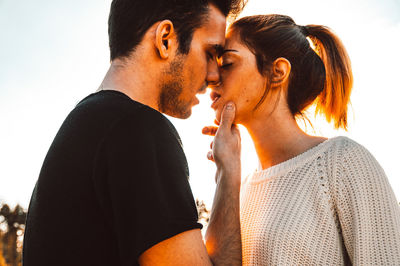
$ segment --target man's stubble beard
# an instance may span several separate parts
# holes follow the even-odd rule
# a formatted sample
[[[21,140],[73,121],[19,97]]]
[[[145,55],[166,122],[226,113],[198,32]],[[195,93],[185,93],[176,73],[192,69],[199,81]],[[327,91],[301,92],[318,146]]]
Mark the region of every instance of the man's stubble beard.
[[[160,112],[164,113],[171,116],[184,119],[189,117],[191,114],[191,102],[186,102],[180,99],[181,94],[183,93],[184,87],[183,72],[183,68],[185,56],[177,55],[173,62],[172,61],[165,72],[166,80],[161,82],[161,91],[158,104]]]

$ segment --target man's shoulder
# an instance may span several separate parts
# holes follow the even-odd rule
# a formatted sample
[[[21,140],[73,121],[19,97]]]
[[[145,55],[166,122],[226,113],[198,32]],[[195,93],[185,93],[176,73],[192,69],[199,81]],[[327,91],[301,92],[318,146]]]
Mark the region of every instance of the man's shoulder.
[[[181,140],[179,135],[175,128],[168,118],[158,111],[137,101],[133,100],[122,92],[109,90],[104,90],[92,94],[80,101],[70,115],[70,120],[75,120],[74,117],[87,126],[91,124],[94,127],[100,126],[107,132],[112,132],[117,133],[122,131],[135,132],[135,135],[145,135],[149,138],[160,138],[166,140],[176,139],[181,145]]]
[[[139,139],[144,142],[149,141],[156,141],[159,145],[163,145],[169,142],[177,142],[181,147],[182,143],[180,137],[173,124],[169,120],[169,119],[159,112],[147,106],[142,106],[142,107],[132,112],[128,112],[113,123],[112,130],[111,128],[110,132],[124,135],[129,134],[133,137]]]
[[[117,91],[109,90],[104,90],[89,95],[79,102],[76,106],[73,112],[91,112],[100,116],[114,115],[120,115],[141,109],[144,105],[131,99],[126,95],[121,92]]]
[[[163,129],[166,130],[170,129],[174,130],[174,128],[168,119],[158,111],[148,106],[136,101],[119,91],[105,90],[91,94],[79,102],[69,116],[70,120],[76,118],[76,120],[91,124],[93,123],[107,125],[112,127],[113,125],[126,123],[136,127]]]

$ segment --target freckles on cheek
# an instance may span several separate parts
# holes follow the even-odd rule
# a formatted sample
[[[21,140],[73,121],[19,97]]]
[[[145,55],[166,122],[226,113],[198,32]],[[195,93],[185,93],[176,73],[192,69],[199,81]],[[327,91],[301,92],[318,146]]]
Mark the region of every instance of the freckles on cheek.
[[[239,90],[238,97],[239,97],[246,102],[250,101],[249,100],[248,89],[245,87],[241,88],[239,88]]]

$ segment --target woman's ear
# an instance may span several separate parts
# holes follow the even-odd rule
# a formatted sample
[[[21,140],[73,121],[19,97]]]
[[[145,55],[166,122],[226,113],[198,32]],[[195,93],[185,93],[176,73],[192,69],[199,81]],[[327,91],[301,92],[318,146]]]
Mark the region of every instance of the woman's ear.
[[[290,75],[291,69],[291,65],[289,61],[285,58],[280,58],[276,59],[273,63],[272,70],[272,74],[271,85],[274,86],[280,86],[284,84],[288,81]]]
[[[155,43],[156,49],[157,49],[159,54],[162,59],[166,59],[170,56],[172,40],[175,36],[173,23],[169,20],[162,20],[158,25],[156,29]]]

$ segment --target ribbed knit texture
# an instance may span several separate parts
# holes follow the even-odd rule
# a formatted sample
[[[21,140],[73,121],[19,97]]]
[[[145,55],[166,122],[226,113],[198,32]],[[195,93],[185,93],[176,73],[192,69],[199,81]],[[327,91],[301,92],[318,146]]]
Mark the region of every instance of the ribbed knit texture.
[[[361,145],[346,137],[335,137],[326,141],[294,158],[262,171],[257,171],[243,181],[241,193],[241,223],[243,254],[243,265],[400,265],[400,208],[386,176],[383,170],[373,156]]]

